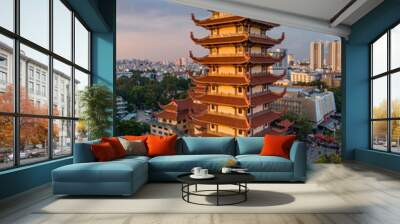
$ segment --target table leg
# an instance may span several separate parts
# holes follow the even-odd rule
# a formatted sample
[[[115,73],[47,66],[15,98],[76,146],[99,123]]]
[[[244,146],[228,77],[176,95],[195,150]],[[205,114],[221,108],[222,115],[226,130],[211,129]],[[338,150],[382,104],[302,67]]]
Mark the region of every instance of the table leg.
[[[198,191],[197,184],[195,184],[195,192],[197,192]]]
[[[247,194],[248,190],[247,187],[247,183],[245,183],[245,201],[247,201]]]
[[[190,202],[189,198],[190,194],[190,184],[188,184],[187,187],[187,192],[188,190],[187,197],[187,201]]]
[[[219,206],[219,184],[217,184],[217,206]]]

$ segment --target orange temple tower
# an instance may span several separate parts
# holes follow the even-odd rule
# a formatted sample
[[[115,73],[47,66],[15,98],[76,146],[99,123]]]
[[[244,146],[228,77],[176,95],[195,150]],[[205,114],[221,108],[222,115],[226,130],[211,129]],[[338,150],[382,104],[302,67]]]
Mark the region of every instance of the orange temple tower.
[[[191,32],[191,38],[195,43],[209,49],[209,54],[203,57],[196,57],[190,52],[192,60],[208,67],[208,74],[201,76],[191,76],[194,85],[189,94],[193,101],[192,109],[189,114],[191,121],[193,135],[202,136],[254,136],[263,135],[272,130],[271,123],[280,118],[281,114],[271,109],[270,104],[284,95],[286,90],[276,94],[270,90],[269,85],[282,78],[285,74],[274,75],[270,72],[272,65],[282,60],[285,56],[275,57],[266,50],[284,41],[284,32],[279,39],[274,39],[267,36],[265,32],[279,25],[277,24],[255,20],[220,12],[213,12],[210,18],[199,20],[192,15],[192,19],[196,25],[204,28],[211,32],[209,36],[202,38],[195,38]]]

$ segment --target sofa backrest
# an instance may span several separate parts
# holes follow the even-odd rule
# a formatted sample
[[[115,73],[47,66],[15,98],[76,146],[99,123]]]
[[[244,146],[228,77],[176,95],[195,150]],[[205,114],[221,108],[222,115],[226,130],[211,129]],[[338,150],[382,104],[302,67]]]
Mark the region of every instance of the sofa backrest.
[[[236,155],[251,154],[258,154],[260,153],[264,143],[264,137],[237,137],[236,140]]]
[[[259,154],[263,146],[264,141],[264,137],[236,137],[236,139],[232,137],[183,137],[178,139],[177,144],[177,154],[186,154],[190,155],[203,154],[221,154],[232,155],[255,154]],[[96,144],[100,143],[100,140],[95,140],[79,143],[75,143],[73,159],[74,163],[95,162],[96,160],[91,150],[91,144]]]
[[[95,162],[96,160],[91,150],[91,145],[100,143],[100,140],[92,140],[94,141],[90,141],[79,143],[75,143],[74,148],[73,159],[73,163],[78,163]]]
[[[177,153],[180,154],[187,154],[191,155],[200,154],[220,154],[235,155],[235,139],[232,137],[182,137],[180,141]]]

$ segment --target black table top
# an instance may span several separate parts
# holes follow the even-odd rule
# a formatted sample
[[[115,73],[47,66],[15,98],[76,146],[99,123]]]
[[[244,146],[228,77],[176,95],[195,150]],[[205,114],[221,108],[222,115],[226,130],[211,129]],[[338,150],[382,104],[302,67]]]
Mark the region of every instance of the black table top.
[[[194,179],[189,176],[193,173],[190,173],[186,174],[178,175],[177,180],[183,183],[190,184],[227,184],[246,183],[251,182],[255,180],[255,178],[253,175],[246,173],[230,173],[226,174],[218,173],[212,173],[215,177],[211,179]]]

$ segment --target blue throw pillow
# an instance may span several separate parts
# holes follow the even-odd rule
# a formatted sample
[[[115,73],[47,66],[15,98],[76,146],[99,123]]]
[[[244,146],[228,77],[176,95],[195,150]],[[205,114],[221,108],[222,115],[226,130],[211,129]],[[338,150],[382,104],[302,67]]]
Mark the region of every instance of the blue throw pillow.
[[[258,154],[260,153],[264,143],[264,137],[238,137],[236,138],[237,144],[236,153],[237,155],[252,154]]]

